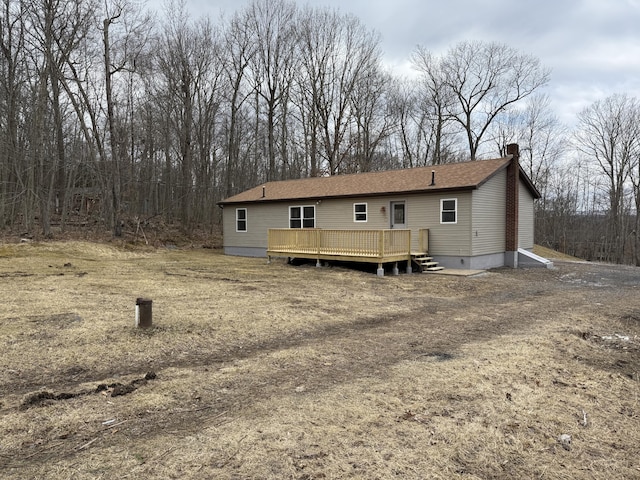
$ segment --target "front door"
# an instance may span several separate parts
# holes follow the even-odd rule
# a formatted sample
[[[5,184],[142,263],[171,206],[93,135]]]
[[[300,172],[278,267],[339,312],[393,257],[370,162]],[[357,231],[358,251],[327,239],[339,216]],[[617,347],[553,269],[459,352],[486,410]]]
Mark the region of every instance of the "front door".
[[[406,223],[406,217],[405,202],[391,202],[391,222],[390,227],[393,229],[405,229],[407,224]]]

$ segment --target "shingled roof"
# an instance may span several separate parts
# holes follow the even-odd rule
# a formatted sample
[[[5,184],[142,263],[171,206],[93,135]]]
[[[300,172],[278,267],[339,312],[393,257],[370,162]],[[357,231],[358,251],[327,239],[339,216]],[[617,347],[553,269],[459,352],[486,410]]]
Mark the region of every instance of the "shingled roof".
[[[508,156],[503,158],[473,161],[407,169],[323,177],[316,177],[293,180],[269,182],[260,185],[219,202],[219,204],[259,203],[294,200],[356,197],[464,190],[476,189],[498,172],[508,165],[512,157]],[[539,198],[540,194],[521,168],[521,175],[535,198]],[[433,175],[436,184],[431,184]]]

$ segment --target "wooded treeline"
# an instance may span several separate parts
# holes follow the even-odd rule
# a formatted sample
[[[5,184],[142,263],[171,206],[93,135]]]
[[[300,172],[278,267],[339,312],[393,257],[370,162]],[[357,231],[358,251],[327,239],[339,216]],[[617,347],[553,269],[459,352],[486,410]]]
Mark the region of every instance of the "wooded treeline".
[[[124,223],[158,218],[181,225],[186,234],[195,228],[213,230],[219,227],[221,213],[215,202],[265,181],[411,167],[503,155],[506,143],[519,142],[523,166],[543,195],[538,208],[537,241],[581,256],[640,264],[637,210],[640,205],[640,174],[638,162],[637,100],[617,94],[581,112],[576,132],[568,132],[557,120],[543,91],[551,76],[538,59],[499,43],[461,42],[439,57],[420,45],[410,56],[417,75],[402,79],[385,68],[378,35],[356,18],[328,8],[301,7],[289,0],[257,0],[224,19],[190,18],[183,3],[168,3],[158,19],[130,0],[0,0],[0,228],[18,228],[52,236],[52,225],[63,230],[80,219],[93,218],[120,236]]]

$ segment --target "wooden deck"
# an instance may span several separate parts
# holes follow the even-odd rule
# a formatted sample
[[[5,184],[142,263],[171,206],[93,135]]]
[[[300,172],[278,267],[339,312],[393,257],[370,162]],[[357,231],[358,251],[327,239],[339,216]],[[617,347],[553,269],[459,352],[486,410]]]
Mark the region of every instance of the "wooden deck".
[[[269,260],[273,257],[286,257],[316,259],[319,264],[321,260],[331,260],[374,263],[378,263],[378,275],[383,269],[383,264],[407,261],[407,271],[411,271],[412,251],[411,230],[337,230],[315,229],[269,229],[267,253]],[[420,231],[419,248],[421,249],[428,244],[428,230]]]

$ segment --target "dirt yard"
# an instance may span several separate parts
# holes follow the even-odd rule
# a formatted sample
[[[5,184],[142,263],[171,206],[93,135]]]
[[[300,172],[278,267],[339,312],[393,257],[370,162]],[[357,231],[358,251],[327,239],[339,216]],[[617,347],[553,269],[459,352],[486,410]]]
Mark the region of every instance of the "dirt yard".
[[[123,249],[99,243],[0,244],[0,432],[0,477],[4,479],[172,479],[378,479],[473,478],[640,479],[640,268],[556,261],[556,269],[494,270],[472,278],[421,274],[379,278],[373,273],[338,267],[291,266],[279,261],[267,266],[264,259],[231,258],[209,249]],[[153,299],[153,327],[144,331],[133,327],[136,297]]]

